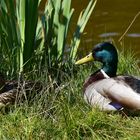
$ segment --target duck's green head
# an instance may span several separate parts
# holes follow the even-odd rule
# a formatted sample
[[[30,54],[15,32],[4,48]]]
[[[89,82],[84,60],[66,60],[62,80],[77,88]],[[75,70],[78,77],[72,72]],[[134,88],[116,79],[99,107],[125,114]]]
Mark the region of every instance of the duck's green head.
[[[115,47],[110,43],[108,42],[103,42],[105,43],[100,43],[96,45],[95,46],[90,54],[88,55],[82,59],[76,62],[76,64],[81,64],[91,61],[98,61],[102,63],[103,63],[103,67],[102,68],[110,77],[115,76],[116,76],[117,67],[118,59],[117,51]]]

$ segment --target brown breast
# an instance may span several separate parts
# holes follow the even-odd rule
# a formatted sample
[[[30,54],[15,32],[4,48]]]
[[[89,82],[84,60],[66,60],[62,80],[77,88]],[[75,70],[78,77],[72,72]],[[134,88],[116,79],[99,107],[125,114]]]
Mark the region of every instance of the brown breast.
[[[101,71],[98,71],[93,74],[85,81],[84,86],[84,93],[86,89],[90,84],[91,84],[98,81],[106,78]]]

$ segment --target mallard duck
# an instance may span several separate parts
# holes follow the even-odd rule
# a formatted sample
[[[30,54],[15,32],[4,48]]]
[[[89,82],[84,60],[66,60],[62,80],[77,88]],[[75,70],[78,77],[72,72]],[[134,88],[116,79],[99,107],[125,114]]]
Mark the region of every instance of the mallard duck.
[[[140,110],[140,79],[136,77],[132,76],[130,76],[116,75],[118,60],[118,56],[117,51],[113,44],[107,42],[96,44],[91,53],[82,59],[76,62],[76,65],[85,63],[91,61],[98,61],[102,63],[102,68],[97,71],[89,76],[89,78],[85,81],[84,86],[84,99],[85,99],[87,103],[94,107],[96,106],[101,110],[107,111],[127,109],[128,110]]]
[[[0,93],[0,109],[7,106],[8,105],[14,104],[16,102],[21,102],[26,99],[30,99],[35,96],[34,95],[30,93],[33,93],[35,90],[37,93],[41,91],[43,87],[43,84],[41,82],[27,81],[21,81],[20,83],[17,81],[5,81],[2,75],[0,75],[0,84],[1,88]]]

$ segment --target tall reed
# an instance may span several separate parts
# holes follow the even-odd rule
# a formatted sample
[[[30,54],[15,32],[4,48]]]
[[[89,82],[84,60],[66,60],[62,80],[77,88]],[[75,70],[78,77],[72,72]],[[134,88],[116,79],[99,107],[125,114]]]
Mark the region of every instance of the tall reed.
[[[70,46],[70,51],[66,58],[67,60],[65,65],[67,65],[74,62],[77,52],[78,47],[80,43],[80,37],[93,10],[97,1],[90,0],[88,5],[85,10],[82,11],[79,17],[75,31],[71,39],[71,44],[68,44],[67,41],[68,32],[71,25],[70,23],[74,10],[71,6],[71,0],[64,0],[60,1],[52,0],[10,0],[0,0],[0,32],[1,40],[0,38],[1,47],[0,49],[1,53],[1,57],[3,61],[3,67],[6,69],[7,75],[12,75],[18,73],[23,73],[34,70],[41,69],[45,66],[52,71],[56,69],[64,67],[67,69],[64,65],[65,55],[66,46]]]

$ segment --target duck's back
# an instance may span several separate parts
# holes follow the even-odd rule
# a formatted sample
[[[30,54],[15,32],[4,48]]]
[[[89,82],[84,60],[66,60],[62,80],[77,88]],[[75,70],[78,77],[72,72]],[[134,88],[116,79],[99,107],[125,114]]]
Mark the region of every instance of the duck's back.
[[[132,76],[118,76],[113,79],[120,81],[123,81],[124,83],[125,84],[131,87],[135,92],[140,93],[140,78]]]

